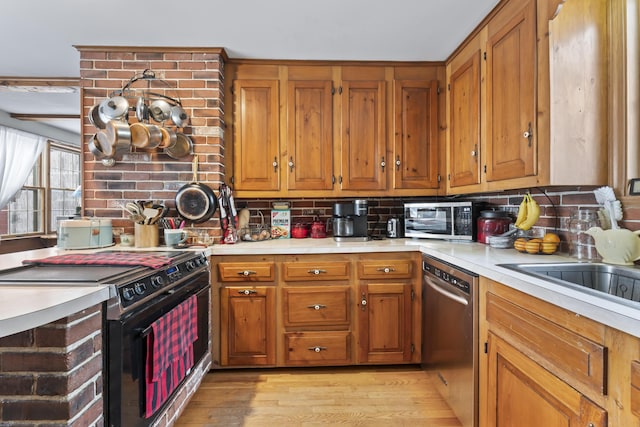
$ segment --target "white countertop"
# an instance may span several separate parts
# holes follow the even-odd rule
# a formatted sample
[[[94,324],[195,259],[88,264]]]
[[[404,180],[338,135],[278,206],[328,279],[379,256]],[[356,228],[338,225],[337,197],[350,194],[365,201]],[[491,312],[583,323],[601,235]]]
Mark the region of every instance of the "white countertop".
[[[213,256],[213,264],[217,255],[271,255],[296,254],[390,252],[419,251],[478,274],[505,284],[526,293],[640,338],[640,310],[623,303],[613,301],[496,266],[506,263],[575,262],[572,258],[559,255],[532,255],[519,253],[513,249],[495,249],[479,243],[455,243],[435,240],[395,239],[374,240],[366,242],[334,242],[332,238],[271,240],[262,242],[241,242],[231,245],[215,245],[206,249],[206,253]],[[0,286],[0,337],[43,325],[109,299],[108,287],[100,286],[92,287]],[[21,265],[23,260],[41,258],[71,252],[53,248],[4,255],[0,255],[0,270]],[[105,249],[110,250],[126,248],[111,247]],[[160,246],[157,250],[167,250]]]

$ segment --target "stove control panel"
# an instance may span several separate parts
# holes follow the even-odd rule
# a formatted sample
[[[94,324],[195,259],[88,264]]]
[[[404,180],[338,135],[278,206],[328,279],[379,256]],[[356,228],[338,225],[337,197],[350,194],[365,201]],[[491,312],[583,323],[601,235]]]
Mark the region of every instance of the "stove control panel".
[[[155,293],[161,292],[163,288],[171,286],[175,282],[180,280],[207,267],[207,260],[205,254],[198,254],[196,257],[175,263],[161,270],[155,270],[145,276],[137,278],[131,282],[119,286],[118,291],[120,298],[121,307],[125,308]]]

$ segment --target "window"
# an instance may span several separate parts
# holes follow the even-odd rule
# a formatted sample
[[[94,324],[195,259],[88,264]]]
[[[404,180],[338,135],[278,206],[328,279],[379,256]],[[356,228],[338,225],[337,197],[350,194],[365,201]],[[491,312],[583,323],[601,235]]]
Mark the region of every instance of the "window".
[[[59,219],[75,215],[76,207],[80,205],[80,199],[78,193],[80,182],[80,153],[78,148],[48,141],[47,146],[33,168],[26,182],[10,203],[0,213],[0,235],[21,236],[56,232]]]

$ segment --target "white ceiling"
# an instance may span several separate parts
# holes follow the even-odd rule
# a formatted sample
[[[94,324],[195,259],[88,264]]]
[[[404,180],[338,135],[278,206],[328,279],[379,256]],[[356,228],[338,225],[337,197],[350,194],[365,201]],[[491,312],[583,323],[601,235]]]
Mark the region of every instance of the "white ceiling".
[[[79,53],[73,45],[212,47],[224,47],[230,58],[341,60],[444,61],[500,0],[228,0],[224,2],[213,0],[164,0],[146,1],[112,0],[104,2],[81,0],[24,0],[3,2],[0,20],[0,77],[79,77]],[[64,94],[14,93],[0,90],[0,112],[40,114],[79,114],[80,94]],[[80,131],[79,121],[67,119],[45,123],[76,133]]]

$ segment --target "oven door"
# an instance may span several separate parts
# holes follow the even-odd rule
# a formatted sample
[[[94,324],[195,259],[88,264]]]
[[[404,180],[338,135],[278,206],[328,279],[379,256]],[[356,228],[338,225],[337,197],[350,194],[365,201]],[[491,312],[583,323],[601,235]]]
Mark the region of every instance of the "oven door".
[[[105,399],[105,415],[108,426],[146,427],[152,424],[162,412],[170,398],[149,417],[145,419],[146,399],[145,378],[147,331],[151,324],[194,294],[197,296],[198,326],[198,337],[193,346],[195,367],[206,354],[209,346],[210,322],[210,286],[208,270],[203,270],[200,274],[190,277],[187,281],[160,295],[132,313],[119,320],[107,320],[107,333],[105,339],[106,354],[105,361]],[[173,392],[178,392],[181,386],[188,377],[188,374]]]

